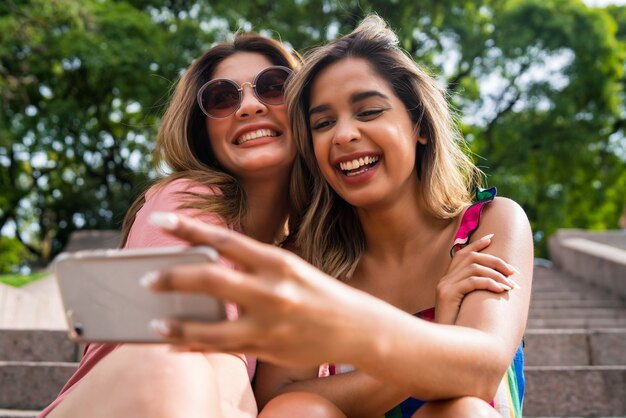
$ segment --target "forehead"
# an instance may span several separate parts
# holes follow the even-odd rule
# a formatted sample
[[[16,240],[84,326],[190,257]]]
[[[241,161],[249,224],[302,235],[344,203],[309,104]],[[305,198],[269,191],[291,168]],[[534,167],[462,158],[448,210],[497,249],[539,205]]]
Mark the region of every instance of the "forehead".
[[[257,74],[262,70],[270,66],[274,65],[266,56],[259,53],[251,52],[238,52],[221,61],[216,67],[212,78],[228,78],[236,81],[240,83],[247,82],[252,82]]]
[[[380,76],[373,68],[367,60],[360,58],[344,58],[330,65],[319,72],[312,83],[310,97],[312,106],[324,102],[330,102],[336,100],[341,100],[357,92],[373,90],[381,92],[390,97],[396,97],[387,80]]]

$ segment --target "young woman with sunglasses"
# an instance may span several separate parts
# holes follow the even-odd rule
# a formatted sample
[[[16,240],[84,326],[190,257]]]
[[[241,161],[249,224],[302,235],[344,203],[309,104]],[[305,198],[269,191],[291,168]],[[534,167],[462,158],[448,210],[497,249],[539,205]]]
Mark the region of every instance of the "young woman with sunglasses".
[[[254,34],[240,34],[232,42],[216,45],[194,61],[179,81],[160,125],[154,155],[157,168],[166,163],[171,172],[144,193],[131,207],[124,222],[122,244],[125,248],[182,245],[186,243],[167,234],[145,221],[154,211],[170,211],[191,216],[203,222],[224,226],[241,232],[262,242],[275,243],[283,240],[288,212],[290,172],[296,152],[289,133],[283,89],[299,61],[277,41]],[[40,416],[49,418],[85,416],[94,417],[256,417],[257,409],[250,383],[254,373],[256,361],[254,357],[220,353],[205,355],[173,352],[166,346],[88,344],[77,371],[70,379],[59,396]],[[238,314],[234,305],[228,305],[228,316],[233,320]]]
[[[237,302],[245,314],[233,323],[207,324],[170,320],[162,322],[161,332],[168,341],[187,344],[197,350],[244,350],[275,363],[298,368],[262,367],[257,374],[267,384],[256,392],[260,405],[282,392],[261,413],[276,418],[280,411],[297,411],[300,400],[318,394],[340,407],[335,416],[379,417],[388,412],[394,417],[449,416],[521,416],[523,387],[521,342],[529,306],[533,254],[531,232],[525,214],[513,201],[494,197],[494,191],[479,191],[480,202],[471,204],[470,191],[478,182],[479,172],[462,152],[441,87],[397,47],[397,38],[377,17],[369,17],[356,31],[308,55],[304,66],[289,85],[288,104],[294,137],[314,185],[312,193],[301,186],[294,198],[305,210],[295,244],[301,254],[319,270],[286,252],[263,245],[235,233],[170,214],[157,214],[153,219],[159,226],[194,244],[210,245],[241,267],[237,272],[217,266],[174,268],[155,276],[150,287],[158,291],[182,290],[204,292]],[[473,283],[473,289],[491,289],[460,294],[457,309],[442,316],[438,300],[449,284]],[[347,363],[357,370],[317,380],[319,363],[332,362],[338,372]],[[492,289],[490,285],[505,282],[509,291]]]

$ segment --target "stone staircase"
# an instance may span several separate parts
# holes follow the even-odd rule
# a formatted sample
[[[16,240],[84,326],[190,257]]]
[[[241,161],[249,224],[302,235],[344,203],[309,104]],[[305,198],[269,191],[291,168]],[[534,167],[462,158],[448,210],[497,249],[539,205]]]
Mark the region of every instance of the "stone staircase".
[[[524,417],[626,417],[626,302],[614,293],[581,281],[560,270],[553,268],[535,267],[531,305],[525,338],[525,358],[526,394],[524,405]]]
[[[27,417],[33,417],[56,397],[60,389],[69,378],[76,368],[79,354],[77,345],[68,340],[65,330],[11,330],[5,329],[0,331],[0,379],[0,418]]]
[[[53,277],[49,276],[23,288],[16,288],[0,285],[0,418],[33,417],[52,400],[76,368],[79,356],[78,347],[67,338],[61,304]]]

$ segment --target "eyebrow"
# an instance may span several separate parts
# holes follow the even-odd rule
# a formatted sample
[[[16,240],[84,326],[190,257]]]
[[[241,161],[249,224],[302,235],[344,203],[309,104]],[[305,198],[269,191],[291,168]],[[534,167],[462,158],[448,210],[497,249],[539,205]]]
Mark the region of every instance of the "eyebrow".
[[[349,100],[350,104],[354,104],[360,101],[365,100],[371,97],[378,97],[389,100],[388,96],[378,91],[374,90],[370,90],[368,91],[360,92],[352,94]],[[329,110],[330,106],[326,104],[323,104],[312,108],[309,111],[309,116],[310,116],[316,113],[320,113]]]

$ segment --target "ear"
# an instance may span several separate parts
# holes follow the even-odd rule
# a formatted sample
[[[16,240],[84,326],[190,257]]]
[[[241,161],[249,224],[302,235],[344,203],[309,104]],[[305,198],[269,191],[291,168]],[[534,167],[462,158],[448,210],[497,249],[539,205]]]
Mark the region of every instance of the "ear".
[[[421,131],[421,127],[419,126],[420,125],[416,126],[414,135],[415,135],[417,143],[424,145],[426,145],[428,141],[426,137],[422,135]]]

